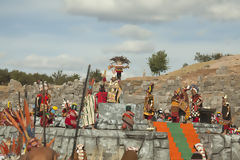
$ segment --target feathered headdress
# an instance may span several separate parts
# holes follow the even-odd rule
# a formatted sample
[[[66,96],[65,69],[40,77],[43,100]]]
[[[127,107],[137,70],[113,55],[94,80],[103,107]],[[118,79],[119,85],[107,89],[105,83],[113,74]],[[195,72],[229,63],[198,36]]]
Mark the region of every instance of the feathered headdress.
[[[1,153],[5,156],[12,155],[16,155],[16,156],[20,155],[21,151],[21,146],[22,146],[21,142],[21,138],[19,135],[17,142],[17,144],[14,137],[11,142],[11,139],[9,139],[9,142],[6,142],[2,141],[0,145],[0,149]],[[5,144],[7,143],[11,143],[9,145]]]
[[[119,61],[123,63],[121,64],[130,64],[130,61],[125,57],[121,56],[117,56],[110,59],[110,60],[116,63],[117,62]]]
[[[25,99],[24,102],[25,118],[22,111],[20,108],[19,112],[15,111],[14,114],[16,115],[17,121],[13,118],[11,114],[9,114],[6,110],[5,113],[6,114],[8,119],[10,120],[13,125],[19,132],[22,136],[24,143],[25,141],[26,146],[28,146],[28,143],[31,142],[32,139],[36,139],[33,126],[33,122],[32,122],[29,110],[29,108],[28,104]],[[54,139],[47,145],[48,146],[49,146],[53,143]]]

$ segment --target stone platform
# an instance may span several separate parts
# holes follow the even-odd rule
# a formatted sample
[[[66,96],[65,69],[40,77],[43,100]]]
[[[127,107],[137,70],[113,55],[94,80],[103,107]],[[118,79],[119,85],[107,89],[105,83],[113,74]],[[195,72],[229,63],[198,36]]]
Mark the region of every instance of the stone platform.
[[[127,147],[132,146],[140,148],[139,156],[139,160],[169,160],[169,150],[168,137],[166,133],[163,133],[146,131],[147,121],[142,119],[142,114],[143,106],[139,105],[131,104],[132,110],[135,114],[135,123],[133,131],[124,131],[120,130],[122,121],[121,120],[121,116],[125,111],[125,104],[101,104],[99,107],[99,118],[97,128],[99,129],[95,130],[86,129],[84,130],[80,129],[78,136],[78,143],[85,144],[88,156],[88,159],[96,158],[96,160],[101,158],[104,160],[120,160],[124,151]],[[201,141],[205,147],[211,160],[236,160],[240,159],[240,135],[225,136],[221,135],[221,126],[208,124],[194,123],[194,127],[199,135]],[[55,141],[52,148],[61,154],[61,158],[66,155],[70,155],[71,153],[75,131],[74,129],[64,129],[64,119],[59,116],[54,124],[54,127],[50,127],[46,129],[47,139],[48,142],[55,137]],[[10,137],[16,137],[18,133],[14,127],[0,127],[0,140]],[[36,135],[42,135],[44,130],[40,127],[36,127]]]

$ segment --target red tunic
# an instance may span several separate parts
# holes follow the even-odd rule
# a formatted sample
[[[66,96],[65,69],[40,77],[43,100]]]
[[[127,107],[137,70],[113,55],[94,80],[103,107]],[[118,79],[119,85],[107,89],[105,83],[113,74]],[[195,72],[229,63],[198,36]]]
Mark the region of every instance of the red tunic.
[[[107,103],[107,94],[109,93],[105,92],[98,92],[96,95],[96,96],[98,99],[97,103],[99,104],[100,103]]]
[[[72,109],[71,108],[67,114],[65,121],[65,124],[74,127],[72,128],[76,128],[77,122],[76,123],[77,119],[77,114],[75,110]]]
[[[41,105],[42,103],[43,105],[44,101],[42,94],[38,94],[37,97],[41,98]],[[48,105],[48,96],[46,94],[45,97],[45,104]]]

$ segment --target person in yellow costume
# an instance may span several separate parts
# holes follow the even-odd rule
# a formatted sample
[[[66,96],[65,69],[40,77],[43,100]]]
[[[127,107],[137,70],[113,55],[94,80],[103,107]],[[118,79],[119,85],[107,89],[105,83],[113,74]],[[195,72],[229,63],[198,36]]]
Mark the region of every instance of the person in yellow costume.
[[[149,128],[146,129],[150,130],[154,130],[153,123],[152,124],[152,119],[155,113],[154,102],[154,95],[153,97],[152,93],[154,86],[154,84],[152,83],[149,87],[146,93],[146,95],[144,105],[144,111],[143,113],[144,119],[147,119],[149,127]]]

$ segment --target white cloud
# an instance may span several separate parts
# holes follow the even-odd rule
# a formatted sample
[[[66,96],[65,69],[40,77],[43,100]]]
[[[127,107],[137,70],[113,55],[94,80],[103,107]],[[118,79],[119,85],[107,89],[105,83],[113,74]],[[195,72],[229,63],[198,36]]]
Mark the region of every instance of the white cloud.
[[[136,40],[128,40],[130,41],[125,41],[118,45],[113,46],[106,49],[105,48],[105,52],[110,53],[152,53],[154,49],[154,45],[152,43],[144,41]]]
[[[87,16],[96,17],[101,20],[119,21],[130,22],[159,22],[173,20],[183,16],[203,16],[211,19],[222,20],[240,20],[240,0],[206,0],[208,1],[200,0],[177,0],[173,1],[169,0],[114,0],[65,0],[65,4],[67,11],[71,13],[76,14]]]
[[[147,39],[151,37],[152,33],[151,31],[145,29],[135,25],[127,24],[118,29],[113,30],[113,32],[114,34],[124,38],[127,38],[139,40]]]
[[[33,69],[44,69],[57,70],[61,69],[65,71],[65,70],[70,71],[79,70],[84,64],[85,66],[84,60],[78,57],[74,57],[70,55],[64,54],[63,54],[56,56],[42,56],[35,54],[30,54],[23,58],[24,59],[20,61],[18,60],[14,60],[9,62],[8,65],[12,66],[28,68]]]

